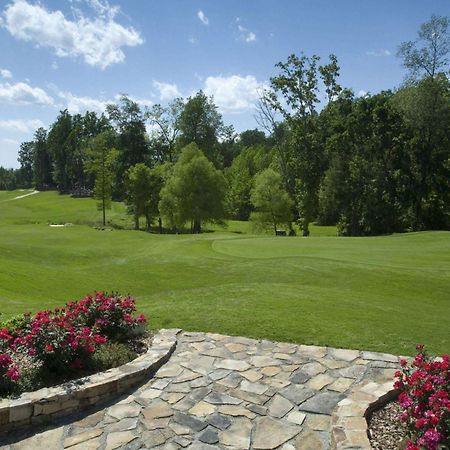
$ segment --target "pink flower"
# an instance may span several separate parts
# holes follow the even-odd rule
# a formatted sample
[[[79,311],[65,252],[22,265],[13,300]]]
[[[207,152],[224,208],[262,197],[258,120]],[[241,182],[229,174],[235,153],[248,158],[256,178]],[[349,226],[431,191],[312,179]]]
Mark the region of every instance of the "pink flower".
[[[18,369],[17,366],[13,365],[7,370],[5,374],[11,381],[15,382],[20,378],[20,374]]]
[[[0,368],[3,367],[8,367],[11,363],[12,365],[12,360],[11,356],[5,353],[0,353]]]

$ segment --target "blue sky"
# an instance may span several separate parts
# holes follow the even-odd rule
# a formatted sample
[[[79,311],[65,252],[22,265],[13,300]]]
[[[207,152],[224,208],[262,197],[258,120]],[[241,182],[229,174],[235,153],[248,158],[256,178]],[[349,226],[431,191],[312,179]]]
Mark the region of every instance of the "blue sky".
[[[49,127],[61,108],[82,113],[87,109],[99,112],[120,93],[127,93],[144,107],[156,103],[166,103],[176,96],[187,96],[201,89],[214,96],[226,123],[233,124],[238,131],[255,127],[254,108],[257,92],[277,72],[273,65],[293,53],[317,54],[325,59],[330,52],[337,55],[341,68],[340,84],[362,94],[399,86],[406,74],[395,54],[399,42],[415,39],[420,25],[433,14],[450,15],[450,0],[228,0],[224,1],[156,0],[7,0],[0,0],[0,165],[18,168],[17,153],[20,142],[30,139],[37,126]]]

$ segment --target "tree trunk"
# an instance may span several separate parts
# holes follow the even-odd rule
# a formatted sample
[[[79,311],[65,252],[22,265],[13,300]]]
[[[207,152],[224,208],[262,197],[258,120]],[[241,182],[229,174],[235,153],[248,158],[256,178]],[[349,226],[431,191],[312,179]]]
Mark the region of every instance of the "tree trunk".
[[[160,216],[158,219],[158,224],[159,234],[162,234],[162,220]]]
[[[105,201],[105,197],[103,194],[102,199],[102,208],[103,224],[104,228],[106,225],[106,208]]]
[[[193,233],[197,234],[201,233],[201,221],[196,219],[194,219],[193,224]]]
[[[139,220],[139,216],[137,215],[134,216],[135,226],[135,230],[139,230],[140,228]]]

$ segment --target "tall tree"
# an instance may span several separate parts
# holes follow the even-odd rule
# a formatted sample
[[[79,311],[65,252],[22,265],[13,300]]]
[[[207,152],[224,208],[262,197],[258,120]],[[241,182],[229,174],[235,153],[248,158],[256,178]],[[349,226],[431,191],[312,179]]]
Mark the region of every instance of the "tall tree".
[[[203,91],[199,91],[196,95],[191,97],[187,100],[179,117],[178,125],[181,132],[178,142],[180,149],[194,142],[200,150],[212,161],[217,165],[221,163],[218,151],[218,140],[224,130],[222,118],[215,105],[212,98],[205,95]]]
[[[151,142],[155,159],[160,162],[175,162],[176,156],[176,141],[180,131],[179,126],[179,119],[184,106],[183,99],[177,98],[170,103],[166,108],[158,104],[154,105],[150,110],[146,112],[146,116],[150,122],[154,129]]]
[[[34,149],[34,143],[35,142],[31,141],[21,143],[19,151],[18,160],[20,164],[20,184],[24,187],[31,187],[33,182],[33,171]]]
[[[34,137],[33,167],[33,177],[36,189],[41,190],[49,189],[53,186],[52,169],[52,162],[51,155],[48,148],[47,141],[47,131],[41,127],[36,130]]]
[[[52,125],[48,134],[47,140],[48,148],[52,156],[53,166],[53,178],[58,188],[59,192],[65,193],[69,191],[71,187],[69,176],[71,157],[71,151],[73,151],[73,146],[69,146],[68,139],[72,131],[72,117],[68,110],[61,111],[56,120]]]
[[[139,104],[131,99],[127,95],[122,95],[118,104],[113,104],[107,105],[107,112],[109,119],[116,129],[118,135],[117,140],[117,149],[119,150],[118,169],[116,176],[116,185],[115,194],[118,198],[123,197],[124,189],[123,183],[125,172],[131,167],[139,163],[151,164],[149,141],[147,136],[145,123],[146,117]]]
[[[418,40],[401,43],[398,54],[403,60],[403,64],[409,70],[410,78],[396,96],[396,101],[414,135],[410,143],[408,155],[410,159],[410,181],[409,194],[412,204],[412,209],[410,225],[412,229],[424,229],[450,227],[450,168],[448,162],[450,158],[450,82],[448,76],[450,46],[449,21],[447,17],[432,16],[430,20],[421,26]]]
[[[402,43],[399,47],[397,55],[403,59],[403,64],[410,72],[411,76],[415,79],[426,77],[430,77],[434,79],[439,72],[444,72],[449,63],[448,56],[450,51],[449,18],[440,16],[433,15],[429,21],[421,25],[417,41],[407,41]]]
[[[190,144],[182,150],[180,157],[173,169],[173,173],[162,190],[159,207],[162,213],[173,227],[180,229],[184,226],[186,222],[190,222],[192,232],[200,233],[204,222],[220,220],[224,218],[224,199],[226,183],[223,175],[205,156],[196,144]]]
[[[317,106],[319,102],[318,96],[319,86],[319,73],[326,74],[324,82],[331,97],[337,89],[336,77],[338,73],[335,57],[328,66],[318,67],[319,57],[315,55],[311,57],[290,55],[286,62],[281,62],[275,65],[281,70],[279,74],[271,79],[273,93],[267,96],[267,100],[272,104],[273,108],[281,112],[289,127],[290,134],[286,166],[289,179],[295,180],[295,197],[297,202],[299,215],[299,223],[305,236],[309,235],[309,224],[317,213],[318,201],[318,191],[325,167],[323,150],[318,138]],[[282,95],[286,105],[284,107],[276,95],[277,93]]]
[[[153,175],[152,170],[142,163],[139,163],[129,169],[126,173],[126,179],[125,183],[126,191],[125,199],[129,212],[134,215],[135,229],[139,231],[139,220],[142,215],[146,218],[146,229],[150,230],[153,217],[157,215],[158,211],[156,198],[157,199],[159,195],[158,189],[158,179]]]
[[[111,132],[105,131],[92,139],[90,143],[88,153],[90,158],[86,165],[86,170],[95,176],[94,191],[94,197],[97,201],[97,208],[102,211],[102,221],[104,227],[106,224],[106,210],[111,208],[111,204],[114,178],[113,176],[118,156],[118,151],[111,146],[114,141],[114,136]]]

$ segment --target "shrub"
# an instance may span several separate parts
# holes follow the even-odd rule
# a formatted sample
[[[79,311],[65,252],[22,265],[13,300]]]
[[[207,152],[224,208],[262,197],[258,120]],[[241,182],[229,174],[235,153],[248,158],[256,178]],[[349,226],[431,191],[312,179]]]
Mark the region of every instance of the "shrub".
[[[0,328],[0,394],[9,393],[36,381],[36,369],[43,374],[60,375],[79,369],[92,369],[101,370],[128,362],[137,355],[119,344],[109,344],[103,352],[99,351],[110,339],[114,341],[139,335],[145,332],[146,320],[142,314],[137,317],[132,316],[136,310],[134,298],[117,295],[109,295],[99,292],[76,302],[68,302],[65,307],[39,311],[34,317],[29,314],[14,317],[6,322],[7,327]],[[24,380],[19,380],[19,365],[22,370]]]
[[[124,343],[116,342],[109,342],[102,346],[93,354],[89,364],[89,368],[96,371],[102,371],[113,367],[117,367],[126,363],[136,358],[138,354],[132,350],[126,345]]]
[[[30,316],[29,314],[19,314],[1,322],[0,323],[0,329],[2,329],[6,328],[9,330],[23,329],[24,328],[29,324]]]
[[[407,424],[409,432],[409,439],[406,444],[405,450],[418,450],[422,448],[433,450],[450,447],[450,355],[444,355],[438,359],[431,359],[426,352],[423,345],[417,345],[418,352],[410,367],[405,359],[400,361],[402,369],[395,374],[397,380],[394,385],[395,389],[400,389],[398,400],[404,410],[400,419]]]
[[[28,346],[28,354],[38,361],[41,361],[48,370],[58,373],[63,373],[73,369],[78,369],[86,366],[89,360],[91,355],[99,345],[106,343],[107,338],[99,333],[95,327],[83,326],[77,326],[70,320],[70,316],[62,312],[54,310],[54,312],[48,311],[41,311],[32,319],[30,324],[31,328],[29,334],[20,339],[19,344],[24,343]]]
[[[6,328],[0,329],[0,394],[11,391],[14,385],[20,377],[18,366],[15,364],[13,359],[9,351],[9,347],[13,337]]]
[[[119,339],[124,339],[144,333],[146,328],[146,320],[143,314],[135,318],[133,315],[136,311],[135,300],[129,296],[123,297],[117,294],[109,295],[98,291],[94,296],[90,295],[77,302],[71,302],[67,304],[67,314],[75,321],[80,321],[88,326],[94,326],[98,328],[100,333],[110,338]]]

